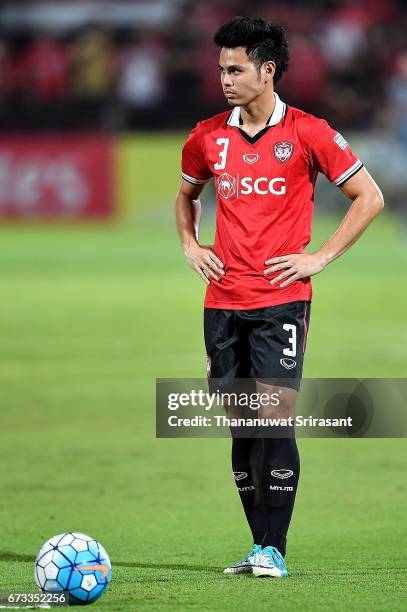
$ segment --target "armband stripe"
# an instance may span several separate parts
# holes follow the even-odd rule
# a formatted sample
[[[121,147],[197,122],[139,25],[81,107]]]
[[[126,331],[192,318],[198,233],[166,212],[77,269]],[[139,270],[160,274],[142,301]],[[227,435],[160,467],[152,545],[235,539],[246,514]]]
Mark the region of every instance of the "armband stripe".
[[[187,181],[193,184],[200,185],[198,184],[203,184],[207,183],[210,179],[203,180],[201,179],[197,179],[186,174],[182,172],[182,178]]]
[[[358,159],[351,167],[342,174],[334,181],[337,186],[341,186],[341,185],[355,174],[363,167],[363,163]]]

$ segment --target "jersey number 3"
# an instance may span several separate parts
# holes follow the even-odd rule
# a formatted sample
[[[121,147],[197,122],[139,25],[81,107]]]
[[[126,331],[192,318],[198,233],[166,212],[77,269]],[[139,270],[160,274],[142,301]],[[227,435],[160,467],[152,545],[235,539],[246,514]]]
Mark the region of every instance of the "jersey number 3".
[[[217,170],[221,170],[225,168],[226,164],[226,159],[229,143],[229,138],[218,138],[216,142],[216,144],[222,146],[222,148],[220,152],[219,153],[220,161],[214,164],[214,169]]]
[[[297,332],[296,326],[292,324],[284,324],[283,327],[284,330],[290,332],[290,336],[288,340],[288,341],[291,346],[291,348],[287,348],[283,349],[283,354],[290,357],[296,357]]]

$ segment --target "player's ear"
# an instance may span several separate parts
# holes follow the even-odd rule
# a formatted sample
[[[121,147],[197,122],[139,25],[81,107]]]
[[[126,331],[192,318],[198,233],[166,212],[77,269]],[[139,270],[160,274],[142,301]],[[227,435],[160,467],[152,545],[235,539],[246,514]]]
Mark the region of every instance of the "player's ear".
[[[263,66],[265,70],[265,81],[267,82],[270,80],[272,80],[276,71],[276,67],[275,62],[271,61],[266,61]]]

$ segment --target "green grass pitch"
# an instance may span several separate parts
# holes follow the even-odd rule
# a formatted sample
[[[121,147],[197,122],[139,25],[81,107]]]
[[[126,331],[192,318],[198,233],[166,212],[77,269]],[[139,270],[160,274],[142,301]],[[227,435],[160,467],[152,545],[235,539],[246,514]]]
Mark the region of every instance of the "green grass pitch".
[[[405,534],[406,490],[405,478],[406,440],[299,440],[303,470],[289,540],[287,581],[222,575],[223,566],[239,559],[250,546],[250,538],[229,469],[230,440],[156,440],[154,426],[155,377],[204,377],[205,363],[202,335],[203,282],[185,266],[170,211],[149,215],[145,207],[110,226],[34,227],[8,227],[1,229],[0,290],[1,333],[0,354],[1,401],[0,438],[0,591],[34,591],[33,560],[43,542],[54,534],[72,529],[91,534],[105,545],[114,566],[111,587],[92,610],[256,610],[372,610],[377,611],[402,610],[406,573]],[[397,239],[394,222],[384,213],[356,247],[314,280],[314,302],[304,376],[406,377],[407,299],[404,280],[407,257]],[[320,217],[315,226],[316,245],[333,230],[338,219]],[[168,195],[168,209],[172,206],[172,192]]]

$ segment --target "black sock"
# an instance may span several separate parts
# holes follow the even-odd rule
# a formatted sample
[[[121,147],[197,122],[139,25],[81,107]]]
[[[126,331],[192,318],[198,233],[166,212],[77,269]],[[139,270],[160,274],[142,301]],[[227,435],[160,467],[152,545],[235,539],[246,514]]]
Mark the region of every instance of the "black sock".
[[[300,463],[298,450],[295,438],[263,438],[263,449],[262,480],[265,509],[267,516],[267,530],[262,541],[262,547],[275,546],[284,557],[286,550],[286,537],[293,510],[299,477],[300,469]]]
[[[232,463],[235,481],[248,523],[252,533],[254,543],[260,545],[267,531],[268,527],[267,515],[264,510],[262,495],[262,476],[260,467],[262,462],[262,448],[260,439],[252,438],[233,438],[232,447]]]

